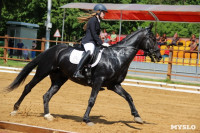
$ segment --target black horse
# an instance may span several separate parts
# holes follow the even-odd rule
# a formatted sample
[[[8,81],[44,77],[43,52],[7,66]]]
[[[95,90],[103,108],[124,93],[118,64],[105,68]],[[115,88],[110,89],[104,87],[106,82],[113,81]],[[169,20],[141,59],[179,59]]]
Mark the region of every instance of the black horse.
[[[122,88],[121,84],[125,78],[130,64],[135,56],[139,49],[143,50],[151,57],[152,61],[160,61],[161,57],[160,50],[157,45],[155,37],[151,30],[154,25],[150,25],[148,28],[142,29],[135,32],[129,35],[121,41],[116,44],[111,46],[104,49],[102,56],[99,62],[96,66],[92,68],[91,73],[91,84],[88,84],[87,79],[77,79],[73,77],[75,70],[77,65],[70,62],[69,59],[70,53],[76,48],[66,45],[62,44],[54,46],[39,55],[32,61],[25,66],[8,88],[10,91],[18,87],[26,78],[31,71],[37,66],[36,73],[31,81],[26,85],[24,90],[21,96],[14,106],[14,110],[10,115],[15,115],[21,103],[25,97],[31,90],[34,86],[47,76],[49,75],[51,80],[51,86],[43,97],[44,103],[44,117],[49,120],[53,120],[53,116],[49,112],[49,102],[52,97],[68,79],[69,79],[79,84],[84,85],[91,86],[92,88],[91,94],[88,102],[88,106],[83,118],[83,121],[89,125],[93,125],[89,118],[90,111],[95,103],[96,98],[99,92],[101,87],[107,87],[108,90],[111,90],[118,94],[127,100],[131,110],[131,114],[134,116],[134,120],[138,123],[144,123],[137,111],[135,107],[131,96]]]

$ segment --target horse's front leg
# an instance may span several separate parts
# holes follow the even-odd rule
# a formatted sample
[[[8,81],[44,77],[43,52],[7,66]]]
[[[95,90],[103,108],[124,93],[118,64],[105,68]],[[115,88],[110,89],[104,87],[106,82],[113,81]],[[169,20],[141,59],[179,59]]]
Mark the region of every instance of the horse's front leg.
[[[91,94],[88,102],[88,106],[83,118],[83,120],[86,124],[90,126],[94,125],[94,123],[90,121],[89,116],[91,110],[94,105],[98,94],[102,84],[102,80],[96,80],[93,85],[92,88]]]
[[[129,104],[131,111],[131,113],[134,117],[135,122],[142,124],[144,123],[137,111],[135,106],[133,102],[133,100],[129,93],[124,90],[120,84],[116,84],[118,85],[113,85],[108,87],[108,89],[113,91],[120,95],[121,96],[126,99],[126,100]]]

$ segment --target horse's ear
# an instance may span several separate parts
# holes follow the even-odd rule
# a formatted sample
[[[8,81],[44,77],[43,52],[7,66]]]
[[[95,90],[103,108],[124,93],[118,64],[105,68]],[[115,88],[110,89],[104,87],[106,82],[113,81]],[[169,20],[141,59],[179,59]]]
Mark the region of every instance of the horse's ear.
[[[153,23],[152,21],[149,26],[150,31],[152,29],[154,24]]]

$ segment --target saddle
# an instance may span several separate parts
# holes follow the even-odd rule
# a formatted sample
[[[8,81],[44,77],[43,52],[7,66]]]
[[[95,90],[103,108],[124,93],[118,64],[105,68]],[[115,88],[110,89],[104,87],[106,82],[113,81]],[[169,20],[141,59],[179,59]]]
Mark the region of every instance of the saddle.
[[[97,59],[98,55],[101,49],[102,51],[103,48],[99,46],[96,46],[92,56],[91,57],[88,63],[86,64],[92,65]],[[85,50],[82,44],[75,44],[73,45],[76,50],[85,51]]]
[[[102,48],[98,46],[96,46],[94,51],[91,57],[88,61],[88,63],[87,61],[82,71],[82,73],[85,77],[87,80],[88,84],[91,84],[91,80],[92,72],[91,73],[92,69],[92,65],[97,61],[98,55],[103,48]],[[83,45],[81,44],[82,45],[78,44],[75,44],[74,47],[76,50],[85,51]],[[84,51],[83,56],[85,53]]]

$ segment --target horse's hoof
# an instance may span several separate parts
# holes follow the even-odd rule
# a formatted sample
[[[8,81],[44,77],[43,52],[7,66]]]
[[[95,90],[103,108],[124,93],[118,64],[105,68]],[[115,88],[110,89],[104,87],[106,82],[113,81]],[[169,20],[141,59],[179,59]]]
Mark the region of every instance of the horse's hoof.
[[[54,117],[49,113],[50,114],[46,114],[45,113],[44,118],[49,121],[53,121],[54,119]]]
[[[135,117],[134,119],[136,123],[143,124],[144,123],[142,119],[139,117]]]
[[[15,116],[17,114],[17,110],[15,110],[10,113],[11,116]]]
[[[92,122],[85,123],[89,126],[91,126],[95,125],[93,122]]]

